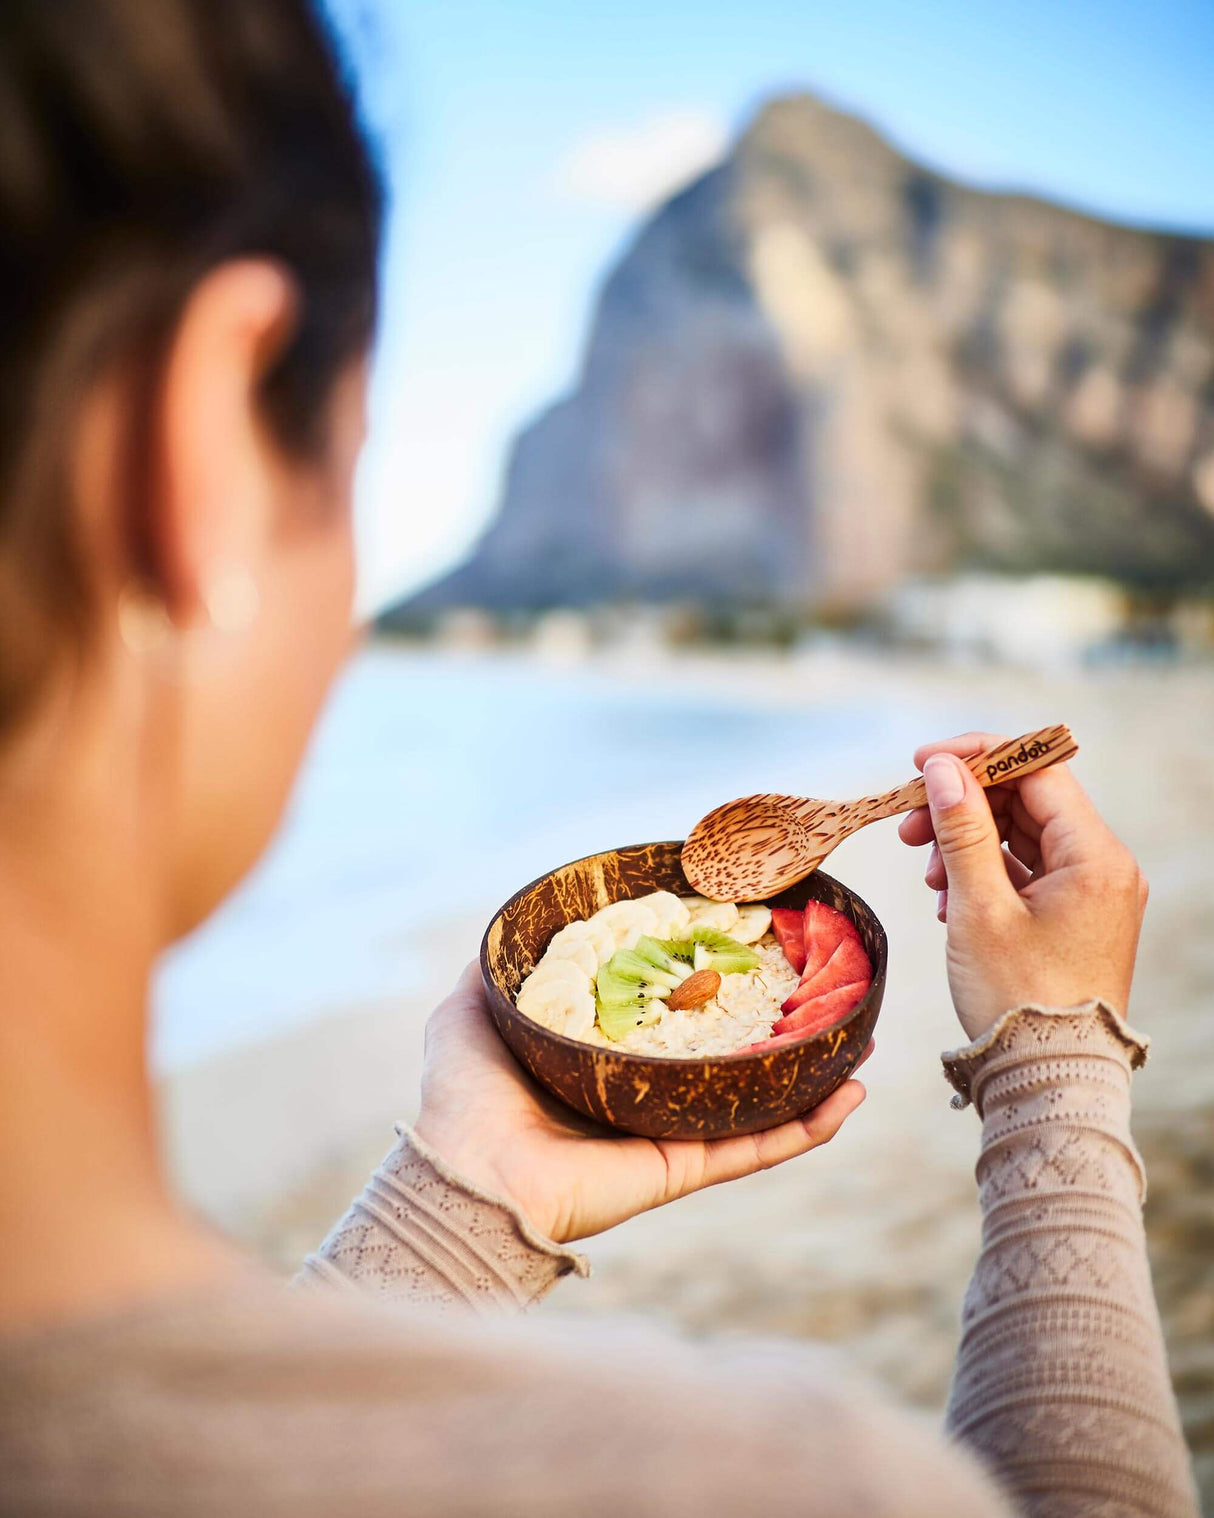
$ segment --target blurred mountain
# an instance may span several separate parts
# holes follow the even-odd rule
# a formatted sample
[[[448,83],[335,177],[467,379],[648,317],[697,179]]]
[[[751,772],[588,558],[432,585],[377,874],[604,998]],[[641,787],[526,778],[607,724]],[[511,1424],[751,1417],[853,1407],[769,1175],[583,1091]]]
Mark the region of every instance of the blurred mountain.
[[[726,160],[655,212],[604,283],[577,387],[520,433],[509,461],[500,511],[468,562],[400,610],[401,619],[460,604],[505,609],[591,604],[619,598],[864,609],[907,575],[966,567],[1103,574],[1158,591],[1214,583],[1214,241],[1123,227],[1025,195],[978,192],[908,160],[866,124],[803,95],[766,105]]]

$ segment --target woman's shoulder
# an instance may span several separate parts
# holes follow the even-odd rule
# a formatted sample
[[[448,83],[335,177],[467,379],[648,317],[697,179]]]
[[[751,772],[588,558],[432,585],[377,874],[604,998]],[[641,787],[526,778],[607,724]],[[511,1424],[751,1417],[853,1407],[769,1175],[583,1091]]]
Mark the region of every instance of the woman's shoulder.
[[[212,1294],[152,1306],[0,1343],[0,1466],[7,1475],[0,1510],[29,1514],[206,1512],[311,1515],[399,1513],[403,1497],[413,1514],[618,1514],[795,1513],[797,1518],[852,1513],[993,1515],[1002,1511],[977,1472],[930,1428],[849,1381],[835,1362],[780,1344],[745,1342],[699,1346],[630,1321],[591,1322],[554,1313],[513,1320],[436,1314],[379,1304],[354,1293],[294,1290],[260,1279]]]

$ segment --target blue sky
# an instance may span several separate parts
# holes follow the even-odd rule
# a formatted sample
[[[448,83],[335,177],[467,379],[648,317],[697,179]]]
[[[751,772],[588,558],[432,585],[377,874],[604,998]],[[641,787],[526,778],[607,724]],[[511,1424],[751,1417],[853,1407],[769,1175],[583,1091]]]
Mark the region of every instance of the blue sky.
[[[983,185],[1029,189],[1121,219],[1202,231],[1214,230],[1214,4],[1019,0],[1015,5],[767,0],[612,0],[328,0],[360,69],[369,113],[383,145],[394,196],[372,434],[360,482],[359,517],[363,604],[374,605],[421,581],[464,553],[496,504],[501,466],[514,429],[572,383],[597,284],[653,198],[712,159],[767,95],[807,87],[870,118],[906,151],[946,172]]]

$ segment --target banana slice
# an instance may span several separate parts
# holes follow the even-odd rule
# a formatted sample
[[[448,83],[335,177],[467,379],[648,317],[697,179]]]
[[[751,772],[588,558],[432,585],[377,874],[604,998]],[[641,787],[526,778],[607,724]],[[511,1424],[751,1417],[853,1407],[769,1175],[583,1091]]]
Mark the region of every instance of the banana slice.
[[[769,909],[761,904],[750,904],[737,907],[738,920],[729,931],[731,937],[744,944],[750,944],[756,942],[767,932],[771,922],[771,914]]]
[[[605,963],[615,951],[615,941],[609,927],[593,918],[587,921],[573,921],[558,931],[548,945],[547,954],[564,954],[564,944],[589,943],[596,956],[597,964]]]
[[[619,948],[631,950],[635,948],[641,936],[657,936],[658,929],[657,920],[651,913],[645,918],[639,921],[627,931],[619,941]]]
[[[591,986],[591,978],[584,969],[568,958],[551,958],[545,957],[526,979],[520,989],[520,996],[529,984],[542,984],[559,981],[570,985],[579,990],[589,990]]]
[[[615,902],[599,910],[590,921],[597,921],[608,927],[614,938],[616,948],[632,948],[642,935],[655,935],[658,923],[656,914],[643,897],[635,900]]]
[[[594,1025],[596,1009],[594,995],[589,991],[558,978],[536,983],[534,975],[522,986],[515,1004],[524,1014],[552,1031],[576,1038],[582,1038]]]
[[[658,891],[643,899],[655,914],[658,926],[657,937],[664,939],[674,939],[685,937],[690,926],[691,918],[690,911],[684,902],[671,892]]]
[[[600,967],[608,961],[614,953],[616,948],[614,935],[608,925],[590,919],[587,924],[589,938],[595,950]]]
[[[690,908],[693,924],[711,927],[730,934],[740,915],[736,904],[705,901]]]
[[[595,1026],[596,1016],[596,1005],[594,995],[578,992],[567,1007],[564,1031],[565,1036],[583,1040]]]
[[[540,962],[541,967],[545,964],[567,961],[577,966],[591,981],[596,977],[599,966],[599,958],[592,943],[587,937],[565,939],[559,944],[554,941],[549,947]]]

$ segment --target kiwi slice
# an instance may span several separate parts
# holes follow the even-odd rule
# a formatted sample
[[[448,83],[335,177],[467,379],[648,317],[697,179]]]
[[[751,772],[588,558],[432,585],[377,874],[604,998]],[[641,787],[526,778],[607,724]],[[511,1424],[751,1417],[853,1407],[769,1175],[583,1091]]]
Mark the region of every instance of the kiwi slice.
[[[656,1022],[662,1014],[663,1004],[660,1000],[652,999],[647,1001],[626,1006],[608,1006],[599,1001],[597,1005],[597,1016],[599,1025],[605,1036],[613,1041],[618,1041],[634,1028]]]
[[[731,938],[719,930],[705,925],[692,925],[691,936],[694,946],[694,970],[714,970],[722,975],[747,972],[756,968],[760,962],[760,957],[754,949]]]
[[[599,1024],[607,1038],[617,1040],[632,1028],[657,1020],[663,1011],[662,1000],[686,977],[682,966],[669,971],[634,950],[620,950],[599,970],[596,985],[596,999]]]
[[[673,943],[642,935],[635,944],[633,952],[641,957],[655,969],[675,977],[681,982],[689,972],[694,953],[694,945],[690,942],[677,945],[685,953],[677,954],[672,952]]]
[[[683,939],[649,940],[660,948],[666,956],[675,962],[675,970],[682,970],[684,976],[694,965],[695,942],[689,938]],[[643,940],[638,942],[637,949],[639,950]]]
[[[664,998],[685,978],[682,971],[668,970],[656,965],[634,950],[620,950],[598,971],[596,992],[600,1002],[611,1005],[628,1005],[655,998]]]

